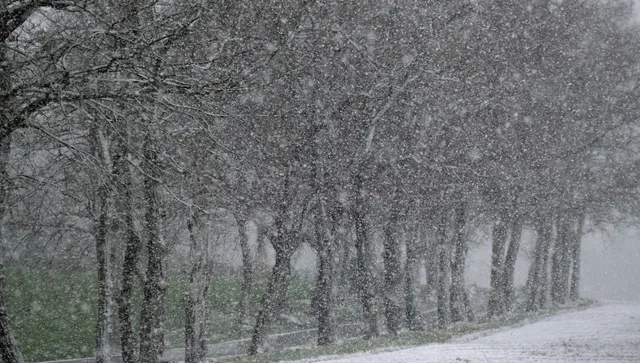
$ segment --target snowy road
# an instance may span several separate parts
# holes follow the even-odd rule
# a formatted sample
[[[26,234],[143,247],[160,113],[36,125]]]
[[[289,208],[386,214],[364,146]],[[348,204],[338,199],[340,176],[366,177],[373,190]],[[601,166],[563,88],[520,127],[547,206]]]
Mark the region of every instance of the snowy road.
[[[354,355],[325,361],[333,363],[368,363],[391,362],[397,363],[452,362],[634,362],[640,362],[640,304],[624,303],[610,303],[585,310],[559,315],[528,325],[499,332],[482,337],[472,336],[462,337],[446,344],[439,344],[395,351]]]

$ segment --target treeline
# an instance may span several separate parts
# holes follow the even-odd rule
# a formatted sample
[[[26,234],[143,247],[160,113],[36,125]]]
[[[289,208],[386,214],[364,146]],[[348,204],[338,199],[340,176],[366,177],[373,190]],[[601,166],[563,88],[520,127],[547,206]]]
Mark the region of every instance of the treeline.
[[[186,362],[197,362],[205,356],[207,270],[212,263],[206,236],[221,214],[234,215],[243,259],[243,282],[239,321],[245,321],[255,273],[246,227],[251,220],[275,250],[275,264],[255,322],[249,354],[259,353],[273,317],[285,298],[293,253],[306,241],[317,251],[316,309],[320,346],[335,342],[336,289],[341,280],[339,265],[354,262],[357,286],[368,338],[379,335],[372,247],[374,233],[383,237],[383,310],[386,332],[424,328],[416,302],[418,269],[426,260],[436,281],[438,327],[473,318],[463,276],[471,232],[490,226],[492,239],[489,315],[507,314],[515,308],[514,273],[523,227],[535,231],[536,242],[526,287],[526,309],[535,310],[579,298],[580,244],[584,223],[614,223],[637,215],[638,166],[638,29],[632,20],[632,1],[402,1],[112,1],[0,1],[0,200],[5,246],[38,232],[47,237],[93,241],[100,295],[96,350],[97,363],[111,360],[110,333],[116,325],[124,363],[158,362],[164,349],[163,323],[166,265],[179,242],[189,241],[189,286],[185,328]],[[22,363],[22,356],[10,329],[0,267],[0,357],[7,363]],[[132,298],[137,285],[143,285],[143,305],[135,306]]]

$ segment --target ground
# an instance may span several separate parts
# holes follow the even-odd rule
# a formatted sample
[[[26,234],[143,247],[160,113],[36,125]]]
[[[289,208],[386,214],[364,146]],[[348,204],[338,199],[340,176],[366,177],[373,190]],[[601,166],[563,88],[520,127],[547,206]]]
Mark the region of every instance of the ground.
[[[482,332],[461,337],[444,344],[436,344],[401,350],[336,357],[317,358],[306,362],[321,361],[327,363],[380,363],[384,362],[405,363],[419,363],[502,362],[640,362],[640,304],[626,303],[604,303],[590,309],[557,315],[529,325],[497,331]]]

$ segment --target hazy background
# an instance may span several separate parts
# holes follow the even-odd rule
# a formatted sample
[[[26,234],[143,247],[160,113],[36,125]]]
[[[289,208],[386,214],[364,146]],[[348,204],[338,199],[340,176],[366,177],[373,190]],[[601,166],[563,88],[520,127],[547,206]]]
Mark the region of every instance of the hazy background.
[[[583,297],[601,300],[615,300],[640,302],[640,230],[620,227],[616,228],[611,227],[606,231],[592,231],[583,236],[582,243],[581,293]],[[490,234],[475,238],[477,242],[472,244],[467,261],[466,280],[467,284],[474,284],[488,288],[490,279],[491,242]],[[521,286],[525,285],[530,262],[529,255],[535,243],[535,235],[531,231],[525,230],[523,234],[522,245],[517,261],[515,275],[515,284]],[[314,275],[316,268],[315,252],[304,243],[296,253],[293,260],[294,268],[303,273]],[[239,248],[234,244],[229,244],[221,253],[222,260],[232,260],[235,266],[241,266],[241,260]],[[255,229],[249,227],[249,240],[255,252]],[[272,261],[273,251],[268,244],[267,253]],[[235,238],[232,231],[230,241]],[[376,263],[382,264],[380,257]]]
[[[581,293],[583,297],[601,300],[619,300],[640,302],[640,233],[637,229],[619,228],[612,228],[606,232],[592,232],[582,237],[582,245]],[[483,245],[474,247],[470,252],[468,261],[467,282],[487,287],[489,283],[490,261],[490,241],[487,240]],[[531,234],[527,233],[522,240],[525,245],[518,257],[515,277],[517,285],[524,285],[530,261],[526,255],[533,243]]]

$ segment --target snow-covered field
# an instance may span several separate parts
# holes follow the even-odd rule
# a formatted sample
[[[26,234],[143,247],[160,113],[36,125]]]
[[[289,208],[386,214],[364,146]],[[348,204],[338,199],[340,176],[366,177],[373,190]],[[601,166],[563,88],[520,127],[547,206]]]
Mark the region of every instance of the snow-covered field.
[[[607,303],[600,306],[581,311],[562,314],[525,326],[509,329],[479,337],[478,334],[462,337],[446,344],[438,344],[408,349],[378,353],[368,353],[335,358],[328,358],[321,361],[335,363],[367,363],[390,362],[406,363],[431,362],[437,363],[452,362],[593,362],[640,362],[640,304],[626,303]]]

